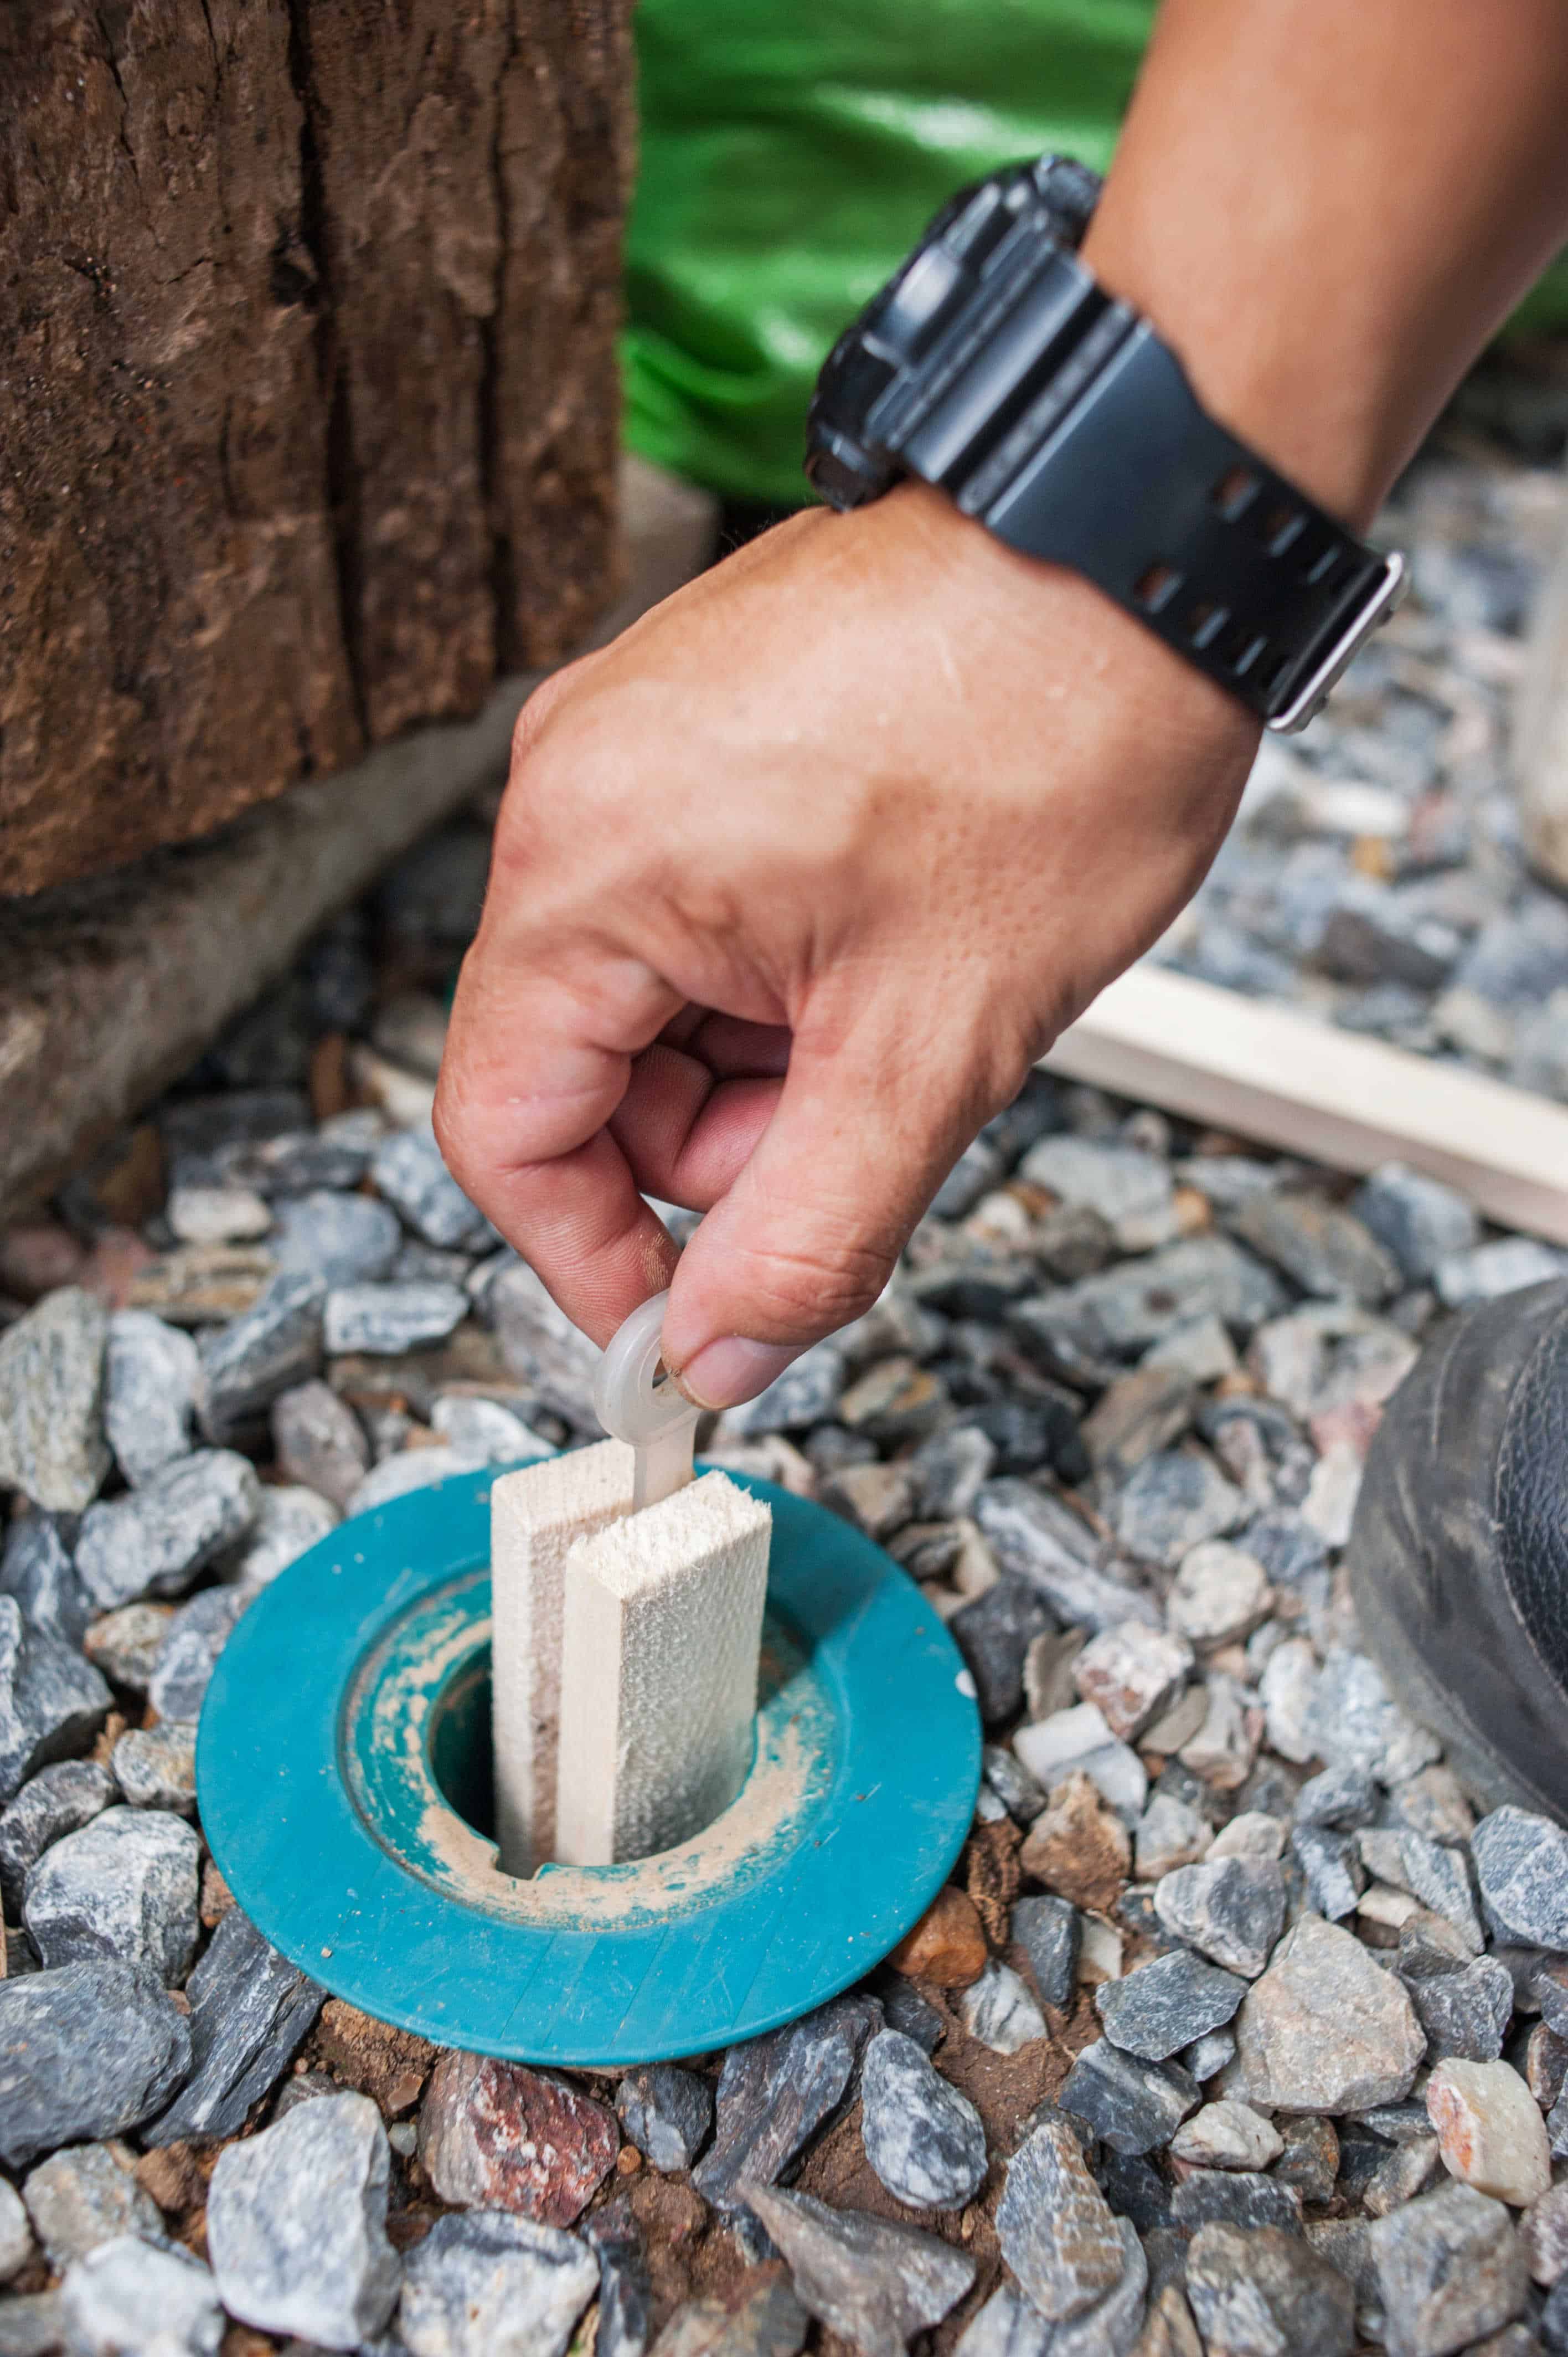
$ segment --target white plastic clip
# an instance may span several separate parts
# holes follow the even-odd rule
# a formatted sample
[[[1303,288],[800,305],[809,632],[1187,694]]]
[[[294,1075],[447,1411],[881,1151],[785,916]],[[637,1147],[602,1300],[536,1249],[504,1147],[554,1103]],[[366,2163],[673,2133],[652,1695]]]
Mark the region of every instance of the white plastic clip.
[[[653,1296],[627,1318],[606,1349],[594,1380],[595,1409],[607,1433],[635,1449],[632,1512],[664,1499],[693,1480],[695,1429],[700,1412],[682,1394],[661,1361],[660,1337],[668,1291]]]

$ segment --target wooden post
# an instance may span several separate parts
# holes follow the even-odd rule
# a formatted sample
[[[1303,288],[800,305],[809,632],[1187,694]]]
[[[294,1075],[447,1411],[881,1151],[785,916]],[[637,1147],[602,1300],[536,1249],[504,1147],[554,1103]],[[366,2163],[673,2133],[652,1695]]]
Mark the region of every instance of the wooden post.
[[[498,1480],[492,1490],[492,1719],[499,1864],[504,1873],[525,1878],[555,1855],[558,1744],[562,1703],[563,1596],[568,1556],[575,1543],[599,1533],[631,1511],[635,1451],[620,1441],[608,1441],[530,1466]]]
[[[738,1794],[750,1765],[770,1526],[770,1510],[714,1471],[573,1546],[566,1566],[560,1699],[560,1746],[554,1855],[563,1864],[598,1866],[648,1857],[690,1838],[717,1817]]]
[[[1530,858],[1541,874],[1559,886],[1568,887],[1568,503],[1566,500],[1559,558],[1543,584],[1532,626],[1526,668],[1517,700],[1511,746],[1511,762],[1521,830]]]

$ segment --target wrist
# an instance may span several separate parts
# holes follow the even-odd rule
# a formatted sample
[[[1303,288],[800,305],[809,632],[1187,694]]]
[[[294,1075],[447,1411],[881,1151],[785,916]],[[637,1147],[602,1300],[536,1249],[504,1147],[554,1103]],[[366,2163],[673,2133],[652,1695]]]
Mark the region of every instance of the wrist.
[[[1364,334],[1349,323],[1362,303],[1330,303],[1326,319],[1281,279],[1272,286],[1262,267],[1247,268],[1231,245],[1225,266],[1203,250],[1207,235],[1196,225],[1165,218],[1120,195],[1113,177],[1083,245],[1083,260],[1108,291],[1141,311],[1179,359],[1199,401],[1217,420],[1358,534],[1365,533],[1422,426],[1411,424],[1386,361],[1390,338],[1369,321]]]

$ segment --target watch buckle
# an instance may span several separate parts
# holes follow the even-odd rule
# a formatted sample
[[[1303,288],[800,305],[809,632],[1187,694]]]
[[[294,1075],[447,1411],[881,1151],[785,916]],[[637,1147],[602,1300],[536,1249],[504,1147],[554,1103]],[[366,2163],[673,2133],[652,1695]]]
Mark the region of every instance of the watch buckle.
[[[1353,659],[1372,634],[1401,605],[1410,587],[1408,567],[1402,555],[1394,552],[1386,557],[1382,570],[1361,606],[1286,706],[1266,721],[1267,729],[1281,734],[1299,733],[1316,716]]]

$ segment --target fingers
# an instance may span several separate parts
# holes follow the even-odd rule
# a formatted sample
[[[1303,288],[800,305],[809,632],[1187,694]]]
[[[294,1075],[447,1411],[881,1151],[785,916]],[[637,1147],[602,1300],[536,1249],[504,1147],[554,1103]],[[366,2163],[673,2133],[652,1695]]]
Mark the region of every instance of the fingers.
[[[848,1038],[813,1049],[798,1037],[772,1119],[734,1183],[691,1239],[675,1274],[664,1329],[664,1357],[691,1397],[708,1407],[731,1406],[762,1390],[807,1346],[865,1312],[888,1280],[906,1239],[981,1114],[973,1104],[973,1070],[940,1030],[917,1046],[901,1016],[881,1025],[865,1019]]]
[[[661,1041],[636,1059],[627,1091],[609,1126],[639,1187],[661,1200],[704,1212],[732,1187],[772,1116],[781,1084],[778,1079],[742,1075],[724,1080],[695,1055],[679,1051]]]
[[[460,976],[436,1099],[435,1131],[447,1164],[470,1197],[531,1264],[566,1314],[602,1344],[642,1300],[669,1283],[675,1250],[607,1125],[625,1093],[635,1057],[671,1017],[674,995],[648,967],[590,944],[526,956],[481,931]]]

